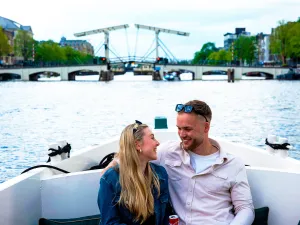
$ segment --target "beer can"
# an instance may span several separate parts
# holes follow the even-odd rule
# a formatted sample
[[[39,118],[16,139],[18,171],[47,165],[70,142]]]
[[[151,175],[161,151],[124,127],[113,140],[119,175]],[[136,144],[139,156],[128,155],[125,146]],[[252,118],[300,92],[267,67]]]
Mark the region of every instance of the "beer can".
[[[176,215],[170,215],[169,218],[169,225],[179,225],[179,217]]]

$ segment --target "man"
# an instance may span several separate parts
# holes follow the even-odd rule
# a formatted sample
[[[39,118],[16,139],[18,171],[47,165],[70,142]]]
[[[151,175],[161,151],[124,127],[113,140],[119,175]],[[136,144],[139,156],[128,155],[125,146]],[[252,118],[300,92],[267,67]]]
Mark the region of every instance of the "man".
[[[178,113],[177,120],[178,134],[182,142],[172,141],[162,144],[158,149],[158,163],[166,168],[169,176],[169,188],[173,206],[180,219],[180,224],[193,225],[223,225],[227,224],[236,225],[251,225],[254,219],[254,212],[251,193],[247,179],[244,163],[236,157],[226,153],[218,143],[214,140],[209,138],[210,122],[212,118],[212,113],[210,108],[205,102],[195,100],[182,104],[177,104],[176,109]]]
[[[246,225],[251,225],[254,219],[254,210],[252,202],[252,198],[244,164],[239,158],[225,152],[223,148],[214,140],[209,138],[210,123],[212,118],[212,113],[210,108],[204,101],[194,100],[185,104],[176,104],[178,134],[182,142],[175,141],[171,141],[161,144],[158,148],[158,158],[155,162],[165,167],[169,176],[169,190],[173,206],[180,219],[180,225]]]

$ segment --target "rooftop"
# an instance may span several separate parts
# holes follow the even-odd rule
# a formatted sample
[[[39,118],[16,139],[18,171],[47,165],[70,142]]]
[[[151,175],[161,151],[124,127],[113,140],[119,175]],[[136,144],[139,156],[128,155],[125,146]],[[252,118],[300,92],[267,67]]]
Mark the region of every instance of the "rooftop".
[[[30,32],[32,32],[31,26],[24,26],[14,21],[0,16],[0,25],[3,29],[8,30],[14,31],[15,30],[22,30]]]

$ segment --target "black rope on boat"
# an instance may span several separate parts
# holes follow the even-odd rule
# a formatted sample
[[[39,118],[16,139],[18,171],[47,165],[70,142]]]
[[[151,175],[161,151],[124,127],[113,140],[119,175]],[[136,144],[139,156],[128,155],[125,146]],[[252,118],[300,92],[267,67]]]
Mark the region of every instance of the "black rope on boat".
[[[269,146],[275,150],[288,150],[290,149],[286,146],[290,146],[290,145],[289,143],[277,144],[272,144],[268,142],[268,141],[266,137],[265,144]]]
[[[70,154],[71,146],[68,142],[62,149],[59,145],[58,147],[58,151],[57,149],[50,148],[48,151],[53,151],[47,155],[49,156],[47,163],[51,161],[51,158],[49,158],[57,155],[61,155],[63,153],[68,153],[68,158],[70,158]]]
[[[67,171],[56,167],[55,166],[47,165],[36,165],[38,166],[34,166],[29,168],[25,170],[20,174],[22,174],[31,170],[34,169],[42,167],[45,167],[58,170],[59,171],[65,173],[71,173]]]
[[[112,153],[111,153],[107,155],[100,161],[99,165],[93,166],[88,170],[103,169],[108,166],[111,161],[113,160],[116,153],[114,152]]]

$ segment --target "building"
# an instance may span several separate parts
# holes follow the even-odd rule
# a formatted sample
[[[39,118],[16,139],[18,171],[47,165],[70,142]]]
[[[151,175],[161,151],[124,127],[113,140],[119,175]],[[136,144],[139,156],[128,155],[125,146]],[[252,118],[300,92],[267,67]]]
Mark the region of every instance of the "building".
[[[228,33],[224,34],[224,48],[225,50],[229,50],[232,45],[233,42],[237,39],[237,35],[233,33]]]
[[[13,50],[14,48],[14,39],[17,34],[18,31],[21,30],[27,31],[31,36],[33,36],[33,32],[32,31],[31,26],[24,26],[14,21],[0,16],[0,28],[1,26],[8,39],[8,42],[11,47],[12,51],[9,55],[0,57],[6,65],[7,64],[12,64],[16,59],[17,61],[18,57],[15,57],[14,54]]]
[[[64,37],[62,37],[59,43],[61,47],[62,46],[69,46],[76,50],[93,56],[94,54],[94,49],[92,45],[88,42],[85,40],[68,40]]]
[[[256,35],[257,45],[257,56],[258,60],[260,63],[269,62],[270,60],[270,47],[269,49],[270,43],[270,34],[268,34],[260,33]]]
[[[229,50],[233,43],[238,37],[242,35],[246,36],[250,36],[251,34],[250,32],[246,32],[246,29],[244,28],[235,28],[235,33],[228,33],[224,34],[224,48],[225,50]]]

